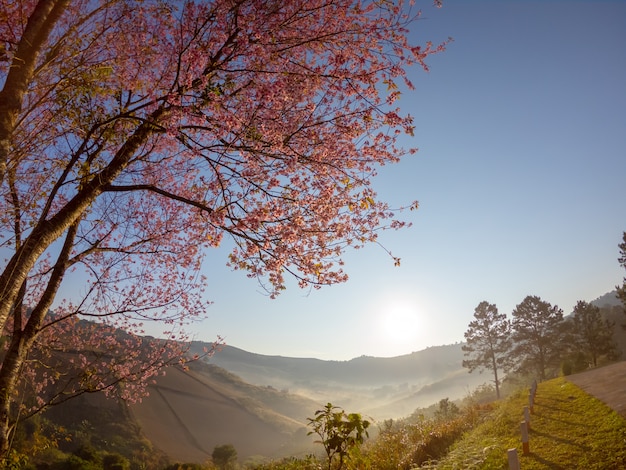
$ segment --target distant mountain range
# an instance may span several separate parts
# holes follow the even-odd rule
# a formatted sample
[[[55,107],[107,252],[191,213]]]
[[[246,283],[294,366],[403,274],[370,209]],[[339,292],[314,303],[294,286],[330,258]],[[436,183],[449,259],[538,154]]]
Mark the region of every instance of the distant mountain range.
[[[426,407],[444,397],[455,399],[461,398],[480,385],[491,380],[489,375],[471,374],[461,366],[463,358],[462,343],[432,347],[410,354],[388,358],[363,356],[347,361],[327,361],[318,359],[260,355],[230,346],[225,346],[208,361],[233,373],[249,383],[273,388],[303,396],[321,404],[331,402],[348,410],[361,412],[377,419],[397,418],[409,415],[418,407]],[[195,341],[191,346],[191,353],[198,352],[211,345]]]

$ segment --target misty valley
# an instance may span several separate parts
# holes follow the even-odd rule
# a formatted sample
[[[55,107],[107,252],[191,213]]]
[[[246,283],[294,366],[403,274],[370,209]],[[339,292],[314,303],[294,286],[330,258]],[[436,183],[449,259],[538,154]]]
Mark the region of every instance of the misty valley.
[[[523,393],[532,377],[510,373],[501,384],[505,401],[497,401],[490,371],[469,373],[463,366],[465,343],[432,347],[406,355],[386,358],[363,356],[347,361],[339,361],[260,355],[228,345],[218,345],[213,355],[203,356],[203,351],[214,349],[214,344],[195,341],[188,344],[188,356],[201,358],[181,365],[171,365],[148,386],[148,394],[141,402],[130,404],[118,399],[108,399],[101,393],[83,394],[20,423],[15,433],[15,468],[50,469],[76,468],[85,469],[177,469],[246,468],[265,469],[316,468],[323,461],[324,439],[312,432],[315,417],[322,418],[324,409],[338,423],[366,424],[359,437],[367,454],[355,454],[352,448],[345,448],[345,458],[350,454],[351,468],[362,468],[366,461],[374,468],[415,468],[419,464],[448,455],[450,447],[469,430],[475,430],[497,418],[503,407],[525,400]],[[623,315],[610,294],[593,302],[604,305],[602,315],[615,323]],[[614,339],[622,355],[626,354],[626,331],[618,326],[614,331]],[[551,369],[550,377],[563,377],[563,370]],[[326,458],[332,468],[341,468],[343,463]],[[352,427],[343,437],[354,439]],[[72,363],[72,355],[65,355],[63,360]],[[626,434],[626,420],[619,425]],[[608,358],[601,358],[600,365],[606,365]]]

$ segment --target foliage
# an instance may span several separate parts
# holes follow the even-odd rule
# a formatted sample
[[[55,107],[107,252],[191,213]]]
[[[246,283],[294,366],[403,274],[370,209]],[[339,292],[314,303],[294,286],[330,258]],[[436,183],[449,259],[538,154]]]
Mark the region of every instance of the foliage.
[[[378,166],[396,161],[408,152],[397,145],[398,136],[413,133],[412,118],[398,109],[399,83],[412,88],[405,71],[411,65],[426,68],[425,59],[445,46],[410,44],[407,30],[420,14],[399,2],[331,0],[223,0],[170,2],[133,0],[3,2],[0,34],[0,246],[6,259],[0,267],[0,331],[5,337],[0,370],[0,455],[7,454],[12,427],[17,419],[83,393],[104,392],[131,400],[140,398],[149,378],[184,353],[172,342],[142,343],[143,321],[162,321],[165,338],[185,340],[184,324],[204,314],[208,304],[201,268],[204,250],[232,239],[229,265],[256,277],[273,297],[285,288],[285,276],[294,275],[301,287],[319,287],[347,280],[341,257],[345,249],[377,241],[379,230],[405,226],[369,186]],[[84,283],[66,299],[57,298],[71,272]],[[121,336],[77,321],[82,317],[127,330]],[[58,354],[74,353],[72,370],[59,370]]]
[[[207,470],[209,467],[200,464],[194,463],[174,463],[176,464],[171,464],[165,467],[164,470]]]
[[[329,403],[323,409],[315,412],[315,418],[308,418],[309,424],[313,430],[308,433],[309,435],[314,434],[318,435],[321,440],[316,442],[322,443],[328,458],[328,468],[329,470],[333,467],[334,457],[338,456],[337,469],[343,468],[344,462],[350,451],[354,448],[359,446],[363,443],[364,437],[368,436],[367,430],[370,425],[370,421],[362,419],[361,415],[357,413],[348,413]]]
[[[29,463],[36,468],[54,464],[61,468],[66,460],[72,455],[99,468],[115,468],[120,469],[131,468],[162,468],[167,461],[165,455],[144,438],[129,412],[125,404],[106,399],[98,394],[80,397],[52,408],[41,414],[20,422],[14,435],[12,450],[15,454],[28,456]]]
[[[103,466],[103,470],[130,470],[131,465],[128,459],[121,455],[116,453],[111,453],[103,456],[102,460]]]
[[[237,452],[235,448],[232,444],[223,444],[225,445],[215,446],[211,455],[213,463],[221,469],[228,469],[233,468],[237,460]]]
[[[460,413],[459,407],[455,403],[450,401],[449,398],[442,398],[438,403],[438,405],[434,415],[435,420],[440,421],[449,421],[455,419]]]
[[[603,403],[587,394],[577,387],[560,377],[540,384],[536,395],[535,412],[531,417],[530,455],[523,455],[519,450],[521,468],[531,470],[546,470],[554,468],[615,469],[626,466],[626,421]],[[523,417],[522,409],[528,402],[527,389],[510,396],[508,400],[495,404],[495,408],[487,418],[455,444],[447,456],[431,467],[442,470],[462,468],[467,469],[494,469],[507,468],[507,449],[520,448],[519,425]]]
[[[419,419],[405,420],[395,422],[387,421],[382,426],[376,439],[368,441],[362,450],[360,461],[355,464],[353,468],[369,468],[379,470],[409,470],[430,461],[439,459],[446,455],[450,446],[466,432],[471,429],[480,421],[484,408],[479,406],[472,406],[460,411],[452,419],[428,419],[423,417]]]
[[[539,380],[545,380],[548,370],[556,369],[560,361],[560,355],[563,347],[562,340],[563,333],[562,328],[563,314],[561,309],[548,303],[535,296],[528,296],[512,311],[513,319],[512,325],[514,346],[510,356],[516,361],[516,371],[521,372],[534,372]]]
[[[568,323],[570,327],[572,343],[571,346],[576,353],[583,353],[583,358],[585,355],[593,367],[598,366],[598,358],[602,355],[606,355],[613,360],[617,355],[617,347],[613,340],[613,329],[614,325],[608,320],[602,317],[600,308],[584,301],[578,301],[574,308],[573,315]]]
[[[316,457],[312,455],[308,455],[302,458],[292,457],[285,458],[280,460],[253,466],[254,470],[322,470],[322,465]]]
[[[500,399],[500,380],[498,376],[498,369],[507,367],[510,362],[511,339],[510,334],[511,326],[505,314],[499,314],[496,305],[483,301],[476,307],[473,320],[469,323],[468,328],[464,335],[466,342],[462,348],[467,359],[461,363],[471,372],[477,369],[481,371],[485,369],[491,370],[494,375],[494,381],[497,399]]]

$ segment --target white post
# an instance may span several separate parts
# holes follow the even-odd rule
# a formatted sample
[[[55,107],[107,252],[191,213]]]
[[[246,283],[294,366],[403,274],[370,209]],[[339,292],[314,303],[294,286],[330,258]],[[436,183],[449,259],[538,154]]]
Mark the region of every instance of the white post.
[[[520,470],[520,465],[516,448],[515,448],[507,450],[507,454],[508,460],[509,470]]]
[[[530,412],[529,407],[526,406],[525,405],[523,410],[524,412],[524,418],[527,424],[527,427],[529,431],[530,429]]]
[[[520,428],[522,440],[522,450],[524,455],[526,455],[530,453],[529,446],[529,441],[528,430],[526,421],[522,421],[520,424]]]

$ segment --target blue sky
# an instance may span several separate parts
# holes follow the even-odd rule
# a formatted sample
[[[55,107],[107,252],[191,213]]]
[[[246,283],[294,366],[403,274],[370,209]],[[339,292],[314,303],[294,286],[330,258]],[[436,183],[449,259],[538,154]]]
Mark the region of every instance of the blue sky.
[[[415,117],[416,137],[405,145],[420,147],[420,151],[397,165],[385,167],[373,184],[383,198],[397,206],[420,200],[420,210],[406,214],[413,228],[384,234],[382,243],[403,261],[398,269],[383,249],[376,246],[346,254],[349,282],[316,291],[302,291],[293,283],[277,300],[269,300],[254,280],[225,268],[226,250],[218,249],[207,256],[208,295],[214,302],[204,321],[191,327],[197,339],[211,341],[220,333],[228,344],[261,354],[344,360],[362,355],[391,356],[405,354],[431,346],[461,341],[478,303],[485,299],[507,314],[528,295],[538,295],[569,313],[577,300],[592,300],[613,289],[626,274],[617,263],[618,247],[626,222],[626,1],[446,1],[440,10],[422,2],[423,19],[414,24],[412,34],[417,41],[454,39],[447,51],[429,60],[430,73],[416,69],[409,72],[417,90],[403,95],[399,104]]]

